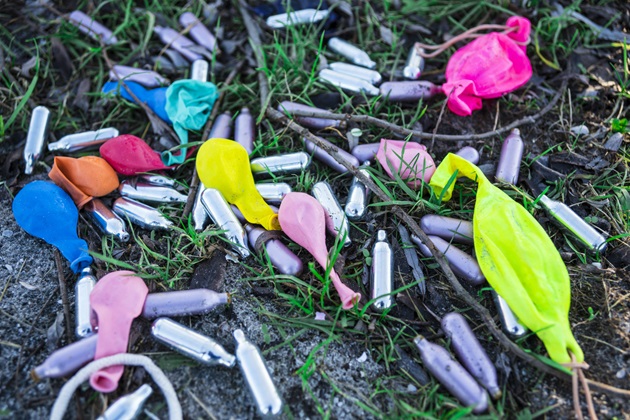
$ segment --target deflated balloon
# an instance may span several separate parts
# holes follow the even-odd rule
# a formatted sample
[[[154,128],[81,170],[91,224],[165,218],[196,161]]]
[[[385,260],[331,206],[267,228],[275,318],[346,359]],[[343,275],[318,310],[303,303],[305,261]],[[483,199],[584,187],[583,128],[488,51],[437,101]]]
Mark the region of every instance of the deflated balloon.
[[[244,147],[234,141],[225,139],[210,139],[201,146],[198,152],[196,162],[197,171],[200,179],[206,188],[213,188],[219,190],[226,200],[230,203],[236,205],[248,222],[261,225],[268,230],[281,230],[278,220],[278,216],[263,199],[255,186],[248,154]]]
[[[97,317],[98,329],[98,338],[94,360],[96,359],[127,352],[131,322],[142,313],[148,291],[147,287],[143,280],[130,271],[117,271],[108,274],[98,281],[90,295],[90,304]],[[96,390],[104,393],[113,392],[116,388],[124,369],[122,365],[116,365],[99,370],[90,376],[90,384]]]
[[[117,173],[128,176],[134,175],[145,172],[172,169],[164,165],[159,154],[148,146],[145,141],[135,136],[129,134],[125,134],[111,139],[104,143],[100,148],[100,154],[113,168]]]
[[[422,185],[422,181],[428,182],[435,171],[436,167],[432,158],[426,150],[425,146],[414,142],[410,142],[381,139],[380,146],[376,156],[383,168],[390,177],[395,180],[397,175],[411,187],[417,189]]]
[[[15,197],[12,207],[15,219],[20,226],[28,233],[44,240],[57,248],[70,263],[73,272],[78,273],[93,262],[92,258],[88,253],[88,244],[77,236],[78,211],[76,206],[69,195],[59,187],[51,182],[43,181],[35,181],[26,185]]]
[[[293,192],[286,195],[282,201],[278,214],[279,220],[283,231],[288,237],[311,253],[321,266],[325,268],[329,266],[328,255],[325,241],[326,223],[325,211],[319,202],[309,194]],[[331,268],[330,277],[341,299],[344,309],[350,309],[360,300],[361,295],[343,284],[335,270]]]
[[[517,16],[512,16],[507,20],[506,25],[514,30],[507,33],[489,33],[478,38],[461,48],[452,55],[447,65],[445,75],[447,82],[442,87],[444,94],[448,95],[447,103],[450,110],[458,115],[465,116],[482,107],[482,99],[496,98],[513,91],[524,85],[532,77],[532,67],[526,53],[526,45],[529,40],[531,24],[527,19]]]
[[[135,99],[129,93],[123,84],[136,95],[139,100],[147,105],[156,115],[167,123],[172,124],[169,115],[166,111],[166,95],[167,87],[161,87],[152,89],[148,89],[138,83],[129,81],[111,81],[104,84],[102,91],[104,93],[114,93],[120,95],[125,99],[135,103]]]
[[[165,108],[168,115],[179,138],[181,144],[188,144],[188,130],[200,130],[205,124],[211,112],[215,102],[218,97],[218,92],[216,86],[212,83],[186,79],[174,82],[166,91],[166,99]],[[162,153],[162,159],[166,165],[180,164],[183,163],[186,157],[186,148],[182,148],[175,152],[166,151]]]
[[[531,214],[488,180],[477,166],[456,155],[450,153],[439,166],[430,181],[436,195],[444,194],[444,200],[450,200],[454,183],[444,190],[455,173],[479,183],[473,217],[474,246],[479,264],[488,282],[505,300],[521,322],[538,335],[545,345],[551,359],[559,363],[571,362],[570,351],[580,363],[585,359],[582,351],[572,334],[568,318],[571,297],[568,271],[557,250],[542,227]]]
[[[87,156],[78,158],[55,156],[52,170],[48,174],[53,181],[70,195],[79,209],[81,208],[95,197],[105,196],[113,191],[119,186],[119,182],[117,174],[107,161],[99,157],[93,156]]]

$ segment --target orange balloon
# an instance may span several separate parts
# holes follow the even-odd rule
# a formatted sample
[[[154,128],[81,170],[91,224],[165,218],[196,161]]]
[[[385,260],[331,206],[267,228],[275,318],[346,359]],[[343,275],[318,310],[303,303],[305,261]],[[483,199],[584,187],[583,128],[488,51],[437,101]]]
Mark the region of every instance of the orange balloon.
[[[100,197],[108,194],[115,190],[119,185],[118,177],[115,171],[104,159],[94,156],[87,156],[79,158],[56,156],[52,170],[48,174],[53,181],[70,195],[77,206],[80,209],[95,197]]]

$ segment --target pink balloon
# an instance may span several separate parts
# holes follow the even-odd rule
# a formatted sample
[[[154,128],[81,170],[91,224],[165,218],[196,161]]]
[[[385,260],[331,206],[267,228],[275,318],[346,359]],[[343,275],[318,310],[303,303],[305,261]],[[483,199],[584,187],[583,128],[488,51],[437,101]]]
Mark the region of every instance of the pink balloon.
[[[114,169],[117,173],[128,176],[135,175],[139,173],[161,170],[173,169],[163,164],[160,154],[149,147],[145,141],[135,136],[128,134],[124,134],[109,140],[102,145],[99,150],[101,155]]]
[[[480,37],[471,42],[454,53],[447,65],[445,75],[447,82],[442,87],[444,94],[448,96],[447,102],[450,110],[458,115],[465,116],[482,107],[482,99],[496,98],[513,91],[524,85],[532,77],[532,67],[526,53],[526,44],[529,39],[531,28],[531,22],[524,17],[514,16],[507,20],[506,25],[518,29],[507,34],[493,32]]]
[[[105,276],[97,282],[90,296],[90,304],[98,319],[98,338],[94,360],[125,352],[127,351],[131,322],[142,313],[148,290],[143,280],[130,271],[116,271]],[[119,380],[123,373],[124,368],[121,364],[100,370],[90,377],[90,383],[94,390],[105,393],[116,390]]]
[[[294,192],[286,195],[282,201],[278,214],[279,221],[283,231],[288,237],[311,253],[318,263],[325,269],[328,265],[328,254],[325,241],[326,223],[325,211],[319,202],[311,196],[304,193]],[[343,284],[334,269],[329,273],[333,283],[341,299],[344,309],[350,309],[360,300],[361,295]]]
[[[428,183],[436,168],[434,161],[427,151],[425,146],[414,142],[409,142],[381,139],[380,146],[376,156],[378,160],[390,178],[395,179],[395,175],[398,174],[402,180],[406,181],[407,185],[415,189],[419,188],[423,180]]]

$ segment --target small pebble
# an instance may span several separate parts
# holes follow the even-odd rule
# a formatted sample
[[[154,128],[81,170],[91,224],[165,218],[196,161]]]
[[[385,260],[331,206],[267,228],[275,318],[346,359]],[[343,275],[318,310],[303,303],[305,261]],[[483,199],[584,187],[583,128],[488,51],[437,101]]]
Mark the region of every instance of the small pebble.
[[[366,352],[363,352],[361,356],[357,359],[358,362],[363,363],[363,362],[367,361],[368,356],[367,356]]]
[[[604,145],[604,149],[615,152],[617,152],[621,146],[621,145],[623,141],[623,134],[621,133],[613,133],[608,139]]]
[[[618,371],[615,376],[619,379],[622,379],[627,376],[626,375],[627,373],[625,369],[622,369]]]
[[[7,229],[3,231],[2,234],[5,237],[12,237],[14,233],[14,232],[8,229]]]
[[[583,125],[578,125],[580,126],[575,126],[570,128],[571,133],[577,136],[589,135],[589,130],[587,126]]]
[[[418,391],[417,387],[416,387],[412,384],[408,384],[407,389],[408,392],[410,393],[414,393]]]

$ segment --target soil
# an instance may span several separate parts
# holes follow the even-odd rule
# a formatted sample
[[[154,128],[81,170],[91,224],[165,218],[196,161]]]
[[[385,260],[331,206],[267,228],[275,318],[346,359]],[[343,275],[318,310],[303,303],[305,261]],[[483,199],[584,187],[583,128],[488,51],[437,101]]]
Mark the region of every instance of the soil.
[[[570,324],[590,366],[586,377],[619,388],[630,389],[630,245],[610,209],[622,202],[624,195],[599,197],[592,181],[615,173],[628,174],[628,133],[618,151],[607,150],[604,145],[610,137],[610,119],[628,117],[628,98],[621,95],[618,76],[624,64],[621,49],[576,47],[571,54],[561,60],[562,73],[551,69],[529,48],[535,75],[527,86],[502,99],[486,101],[483,109],[464,119],[447,112],[440,116],[440,106],[431,106],[420,122],[425,132],[469,135],[487,132],[533,114],[547,104],[566,79],[568,87],[552,110],[533,123],[519,127],[527,146],[518,186],[534,197],[547,187],[562,194],[563,201],[607,234],[621,237],[611,242],[601,261],[570,248],[564,235],[540,212],[535,213],[560,250],[571,276],[572,302]],[[190,270],[192,287],[206,287],[234,294],[233,303],[203,316],[185,317],[177,320],[219,342],[231,353],[235,348],[232,332],[239,327],[263,350],[268,367],[287,406],[286,418],[374,418],[366,405],[388,413],[394,408],[396,395],[413,400],[432,387],[421,388],[420,359],[410,343],[404,349],[410,358],[384,363],[373,339],[355,340],[350,333],[340,332],[324,351],[316,353],[314,371],[305,379],[300,373],[313,349],[330,338],[317,328],[273,327],[266,312],[286,319],[297,316],[272,282],[242,281],[253,276],[246,267],[224,260],[220,247],[212,246]],[[65,329],[64,308],[59,277],[66,278],[71,313],[74,301],[73,275],[64,260],[64,273],[58,273],[52,246],[25,233],[15,222],[11,208],[12,198],[28,182],[47,178],[43,164],[30,176],[24,175],[21,159],[26,126],[13,126],[0,144],[2,188],[0,192],[0,361],[0,418],[45,419],[66,379],[46,379],[36,383],[28,373],[55,349],[75,340]],[[132,329],[130,351],[151,356],[174,384],[186,418],[254,418],[256,411],[242,376],[227,368],[202,367],[150,340],[148,320],[137,320]],[[504,416],[524,418],[537,412],[551,418],[573,418],[571,383],[542,374],[496,345],[476,314],[467,312],[481,341],[498,368],[500,384],[505,387]],[[397,305],[391,315],[411,322],[417,332],[435,340],[441,339],[439,324],[431,315],[467,309],[434,265],[425,266],[428,293],[424,297],[416,290],[397,296]],[[70,418],[96,418],[107,404],[149,381],[143,369],[126,369],[118,390],[109,396],[94,392],[85,383],[69,407]],[[10,7],[0,4],[0,23],[8,29],[0,34],[3,45],[12,45],[7,35],[19,27],[23,32],[13,34],[18,42],[41,35],[42,60],[51,59],[49,36],[57,31],[54,24],[41,28],[26,23],[35,12],[22,1]],[[490,140],[449,143],[437,141],[430,146],[437,163],[448,153],[469,145],[480,151],[480,165],[492,174],[501,149],[501,136]],[[70,84],[63,80],[64,63],[54,63],[55,76],[37,85],[31,97],[32,103],[53,105],[72,96],[78,82],[75,77]],[[367,233],[354,232],[355,246],[343,252],[346,266],[362,260],[360,248],[369,242],[377,227],[391,222],[388,212],[377,206],[368,219],[358,225]],[[630,418],[630,398],[591,389],[600,418]],[[606,13],[615,12],[614,28],[630,34],[630,10],[622,1],[588,7],[594,20],[604,25]],[[20,75],[20,66],[30,58],[15,46],[15,58],[4,53],[5,68],[25,90],[31,79]],[[229,15],[238,13],[231,4],[219,12],[226,27],[222,40],[229,51],[230,36],[242,38],[243,27],[231,28]],[[101,252],[101,237],[83,217],[79,223],[79,235],[88,241],[91,250]],[[80,121],[77,131],[88,130],[91,112],[96,122],[102,120],[103,104],[91,99],[93,106]],[[163,419],[168,413],[157,389],[145,409]],[[412,279],[400,248],[395,245],[397,274],[407,280]],[[496,316],[488,289],[467,288]],[[124,261],[135,261],[140,253],[133,242],[117,250]],[[625,225],[630,217],[629,181],[619,176],[619,189],[625,190]],[[164,247],[160,234],[139,231],[158,252]],[[527,337],[521,345],[543,355],[544,349],[536,337]],[[244,48],[236,47],[220,61],[231,64],[245,54]],[[428,79],[440,84],[440,66],[427,66]],[[590,134],[578,138],[571,134],[571,127],[586,125]],[[175,174],[189,181],[193,167],[190,163]],[[105,275],[107,265],[98,259],[95,263],[97,275]],[[5,124],[13,110],[6,104],[1,109]],[[398,394],[376,392],[383,383]],[[55,18],[49,10],[38,10],[38,17]],[[527,16],[528,10],[512,4],[511,9]],[[46,153],[42,161],[50,168],[53,156]],[[358,279],[353,286],[366,292],[366,284]],[[446,399],[440,415],[447,416],[450,402]],[[164,286],[149,281],[150,290],[161,290]],[[344,193],[349,181],[336,179]],[[189,288],[189,282],[181,281],[174,288]],[[348,20],[342,13],[337,30]],[[246,79],[253,83],[256,74],[250,71]],[[402,371],[415,371],[411,377],[398,374]],[[413,310],[419,306],[426,322]],[[216,70],[225,78],[230,69]],[[352,329],[370,328],[357,322]],[[308,273],[302,276],[309,281],[317,281]],[[582,411],[586,414],[586,404],[581,396]],[[135,110],[139,119],[144,117],[141,110]],[[293,346],[280,345],[290,339]],[[448,22],[431,26],[435,30]]]

